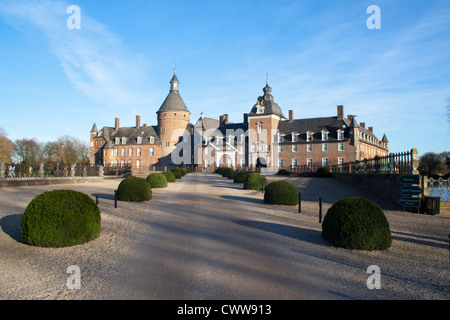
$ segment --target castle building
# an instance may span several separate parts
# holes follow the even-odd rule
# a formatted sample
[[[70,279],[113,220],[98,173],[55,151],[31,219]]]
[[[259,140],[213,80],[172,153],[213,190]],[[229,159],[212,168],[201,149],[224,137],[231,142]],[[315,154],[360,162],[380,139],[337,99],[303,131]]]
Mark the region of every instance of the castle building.
[[[281,108],[274,100],[272,90],[267,81],[262,96],[258,97],[250,112],[243,115],[243,121],[239,123],[231,123],[227,114],[222,115],[219,119],[205,117],[203,112],[194,124],[190,123],[190,113],[179,92],[179,81],[175,73],[170,83],[170,92],[157,112],[158,122],[156,126],[140,125],[140,117],[136,116],[136,124],[132,127],[120,127],[117,117],[114,127],[104,127],[99,131],[95,122],[90,135],[90,164],[96,164],[118,166],[129,165],[138,170],[151,170],[159,166],[184,165],[192,166],[194,169],[211,171],[218,166],[228,166],[236,168],[271,167],[276,169],[290,167],[298,168],[303,171],[314,170],[320,166],[329,166],[357,160],[369,159],[379,156],[386,156],[389,152],[389,142],[384,134],[381,140],[376,137],[373,127],[366,127],[364,122],[358,123],[353,115],[344,116],[344,106],[338,104],[335,116],[301,119],[294,119],[294,111],[290,109],[286,118]]]

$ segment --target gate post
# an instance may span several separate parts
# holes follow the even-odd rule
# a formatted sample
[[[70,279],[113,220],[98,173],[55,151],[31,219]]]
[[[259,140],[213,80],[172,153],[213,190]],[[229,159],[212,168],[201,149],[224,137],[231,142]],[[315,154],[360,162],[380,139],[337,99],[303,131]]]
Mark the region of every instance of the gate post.
[[[414,149],[411,149],[411,174],[419,174],[419,171],[417,170],[419,165],[419,162],[417,158],[418,152],[416,148],[412,148]]]

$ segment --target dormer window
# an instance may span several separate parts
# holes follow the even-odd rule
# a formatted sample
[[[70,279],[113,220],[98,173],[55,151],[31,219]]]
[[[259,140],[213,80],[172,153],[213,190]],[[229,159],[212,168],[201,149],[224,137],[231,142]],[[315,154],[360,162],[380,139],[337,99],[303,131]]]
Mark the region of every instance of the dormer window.
[[[121,139],[119,138],[115,138],[115,144],[120,144]]]
[[[306,141],[313,141],[313,133],[309,131],[306,133]]]
[[[257,111],[256,113],[260,114],[264,113],[264,108],[263,107],[259,107],[258,106]]]
[[[343,140],[344,138],[344,131],[340,130],[337,131],[337,136],[338,140]]]
[[[154,144],[154,137],[150,137],[150,141],[149,139],[150,144]]]
[[[322,141],[327,141],[328,139],[328,131],[322,131]]]
[[[282,134],[281,133],[278,137],[278,141],[279,143],[283,143],[284,141],[284,135]]]
[[[292,133],[292,142],[297,142],[298,140],[298,134],[296,133]]]
[[[142,137],[137,137],[137,144],[142,144]]]
[[[122,144],[126,144],[127,140],[127,138],[123,137],[122,140]]]

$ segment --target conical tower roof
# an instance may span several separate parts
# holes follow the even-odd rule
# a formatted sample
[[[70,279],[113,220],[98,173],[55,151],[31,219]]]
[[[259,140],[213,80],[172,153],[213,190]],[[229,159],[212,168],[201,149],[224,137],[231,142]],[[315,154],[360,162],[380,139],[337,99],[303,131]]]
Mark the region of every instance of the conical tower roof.
[[[180,94],[178,89],[179,81],[175,73],[174,72],[174,76],[172,78],[170,82],[171,86],[170,87],[170,91],[168,95],[158,111],[156,112],[158,113],[166,111],[182,111],[189,112]]]

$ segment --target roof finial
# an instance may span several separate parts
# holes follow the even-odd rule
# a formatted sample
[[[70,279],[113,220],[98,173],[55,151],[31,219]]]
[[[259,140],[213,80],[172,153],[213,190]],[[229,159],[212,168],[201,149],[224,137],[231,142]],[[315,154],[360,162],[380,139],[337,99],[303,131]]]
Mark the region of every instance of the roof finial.
[[[173,64],[174,76],[176,73],[176,64]]]
[[[268,84],[268,72],[266,69],[266,84]]]

